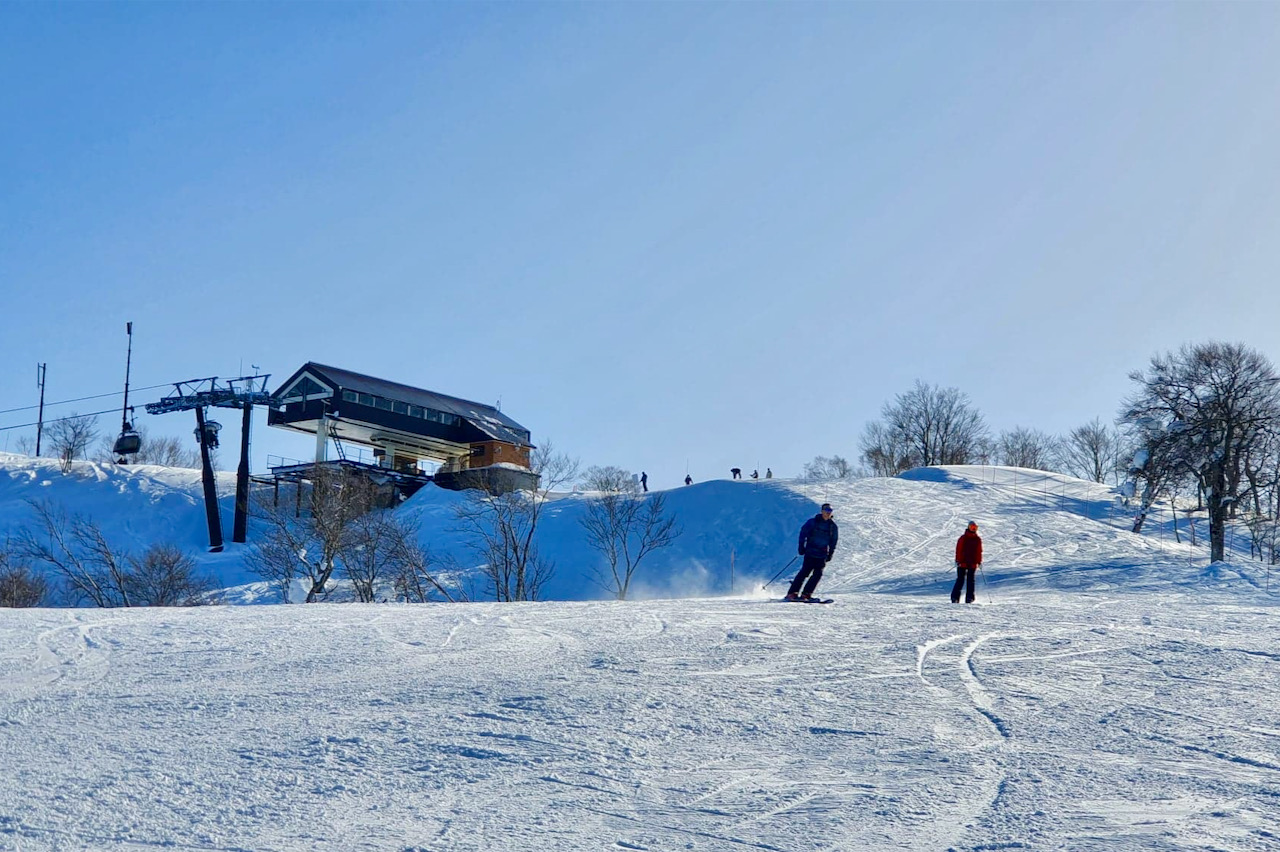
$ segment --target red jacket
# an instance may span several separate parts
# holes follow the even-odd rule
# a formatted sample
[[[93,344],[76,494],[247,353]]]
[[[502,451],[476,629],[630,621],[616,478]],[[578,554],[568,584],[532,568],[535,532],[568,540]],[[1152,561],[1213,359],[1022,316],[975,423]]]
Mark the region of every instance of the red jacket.
[[[960,567],[967,568],[974,568],[981,564],[983,559],[982,548],[982,540],[974,530],[966,530],[964,534],[957,540],[955,560]]]

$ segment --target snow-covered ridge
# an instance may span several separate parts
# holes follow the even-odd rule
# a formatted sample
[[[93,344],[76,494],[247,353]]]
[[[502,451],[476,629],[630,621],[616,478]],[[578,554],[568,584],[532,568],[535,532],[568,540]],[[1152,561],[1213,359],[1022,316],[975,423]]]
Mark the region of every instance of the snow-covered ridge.
[[[1155,516],[1142,536],[1128,532],[1131,519],[1111,488],[1061,475],[1014,468],[972,466],[923,468],[896,478],[809,483],[785,480],[705,482],[664,492],[685,530],[674,546],[651,555],[637,576],[636,597],[683,597],[747,593],[783,569],[794,556],[797,530],[824,500],[834,503],[841,544],[822,584],[828,593],[886,592],[935,596],[950,580],[954,542],[968,520],[977,520],[986,545],[985,578],[994,590],[1027,593],[1051,590],[1112,589],[1150,590],[1182,586],[1252,589],[1266,586],[1265,568],[1243,557],[1208,570],[1202,520],[1197,548],[1186,543],[1187,519],[1179,518],[1184,542],[1174,541],[1171,515]],[[208,554],[199,471],[145,466],[128,467],[80,462],[64,475],[55,461],[0,453],[0,536],[11,536],[32,517],[28,500],[48,500],[94,519],[117,546],[137,550],[157,541],[172,542],[188,550],[227,587],[238,587],[230,600],[268,602],[275,600],[244,567],[245,547],[229,544],[223,554]],[[556,575],[544,590],[547,599],[590,600],[607,596],[596,575],[600,557],[587,546],[579,523],[590,495],[566,493],[548,505],[540,532],[541,547],[557,564]],[[428,486],[396,510],[419,518],[423,541],[438,555],[453,555],[465,564],[472,558],[454,517],[460,494]],[[234,486],[233,473],[218,474],[225,535],[229,536]],[[1238,536],[1237,552],[1248,544]]]

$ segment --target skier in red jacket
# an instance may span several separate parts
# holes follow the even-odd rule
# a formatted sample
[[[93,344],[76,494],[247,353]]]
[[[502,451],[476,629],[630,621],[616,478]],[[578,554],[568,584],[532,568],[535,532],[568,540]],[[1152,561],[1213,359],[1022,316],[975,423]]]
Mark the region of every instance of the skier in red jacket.
[[[972,603],[975,598],[975,572],[982,562],[982,541],[977,532],[978,526],[976,522],[970,520],[966,530],[957,541],[955,555],[957,579],[951,592],[951,603],[959,603],[959,598],[962,587],[965,587],[966,594],[965,603]]]

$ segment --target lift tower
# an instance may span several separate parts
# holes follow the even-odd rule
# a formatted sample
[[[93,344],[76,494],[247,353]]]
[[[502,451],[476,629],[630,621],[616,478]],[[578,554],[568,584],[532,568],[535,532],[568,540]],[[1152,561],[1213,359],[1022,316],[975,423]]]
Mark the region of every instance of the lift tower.
[[[237,477],[233,542],[245,542],[246,535],[249,495],[249,439],[252,408],[254,404],[268,404],[272,398],[266,387],[269,374],[222,380],[215,377],[176,382],[174,392],[144,407],[150,415],[192,410],[196,412],[197,427],[195,431],[201,450],[202,478],[211,552],[220,552],[223,548],[222,531],[213,472],[209,451],[218,446],[218,432],[222,426],[216,422],[205,418],[205,408],[242,409],[241,452]]]

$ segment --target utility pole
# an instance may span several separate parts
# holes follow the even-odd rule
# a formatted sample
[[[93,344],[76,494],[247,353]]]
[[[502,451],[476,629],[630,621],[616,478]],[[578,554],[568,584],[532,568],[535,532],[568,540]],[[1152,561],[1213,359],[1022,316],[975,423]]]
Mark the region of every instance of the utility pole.
[[[37,429],[37,435],[35,453],[36,458],[40,456],[43,421],[43,412],[45,389],[45,381],[47,369],[47,363],[37,364],[38,368],[38,385],[40,389],[40,396]]]

